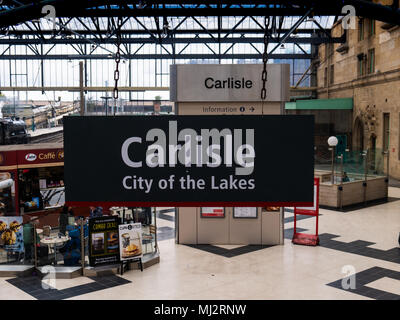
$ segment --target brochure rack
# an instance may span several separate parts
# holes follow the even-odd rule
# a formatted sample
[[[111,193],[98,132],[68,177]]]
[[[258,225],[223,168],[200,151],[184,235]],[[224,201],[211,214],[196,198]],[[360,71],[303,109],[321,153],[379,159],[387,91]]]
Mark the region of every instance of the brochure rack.
[[[320,182],[319,178],[314,178],[314,203],[313,207],[294,207],[294,232],[292,242],[296,244],[311,246],[315,246],[319,245],[318,227],[319,211],[319,189]],[[311,234],[297,233],[297,215],[305,215],[312,216],[316,218],[316,228],[315,235]]]

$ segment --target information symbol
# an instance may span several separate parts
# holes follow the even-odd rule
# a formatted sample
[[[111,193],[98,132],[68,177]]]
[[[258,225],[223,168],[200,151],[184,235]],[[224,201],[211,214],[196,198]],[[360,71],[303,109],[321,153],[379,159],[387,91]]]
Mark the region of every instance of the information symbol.
[[[245,107],[240,107],[240,111],[243,112],[245,112],[246,108],[245,110]]]

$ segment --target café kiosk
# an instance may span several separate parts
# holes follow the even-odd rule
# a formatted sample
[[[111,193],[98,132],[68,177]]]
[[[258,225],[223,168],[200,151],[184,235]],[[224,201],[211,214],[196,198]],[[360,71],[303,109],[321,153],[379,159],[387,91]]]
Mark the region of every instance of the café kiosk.
[[[263,103],[260,98],[262,86],[261,76],[262,64],[238,65],[171,65],[170,76],[170,100],[175,102],[175,110],[177,115],[207,115],[211,117],[221,115],[278,115],[283,114],[285,102],[289,101],[290,77],[290,66],[286,64],[268,64],[267,97]],[[176,242],[182,244],[257,245],[275,245],[284,243],[283,207],[276,211],[267,211],[263,208],[195,207],[176,208]]]

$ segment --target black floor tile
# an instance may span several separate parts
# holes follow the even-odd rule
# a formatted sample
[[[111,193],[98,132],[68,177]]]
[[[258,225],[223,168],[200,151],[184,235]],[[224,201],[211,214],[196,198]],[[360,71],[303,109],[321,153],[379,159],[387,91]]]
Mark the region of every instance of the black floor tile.
[[[101,290],[129,283],[132,282],[128,280],[114,275],[111,276],[101,277],[90,277],[94,282],[86,284],[60,290],[54,289],[43,289],[41,279],[37,277],[27,278],[26,277],[24,281],[18,278],[8,279],[7,281],[11,284],[35,298],[39,300],[59,300],[69,298],[76,296],[82,295]]]
[[[232,249],[228,249],[216,246],[210,245],[187,245],[187,246],[208,252],[214,254],[228,258],[232,258],[241,255],[260,250],[266,249],[272,246],[254,245],[250,245],[239,247]]]
[[[400,277],[400,272],[384,268],[378,267],[372,267],[372,268],[356,273],[356,290],[352,290],[351,292],[357,294],[370,298],[378,300],[384,300],[388,299],[393,300],[400,300],[400,295],[396,295],[386,291],[380,290],[373,288],[367,286],[368,284],[385,277]],[[329,286],[344,290],[341,285],[341,280],[339,280],[326,284]]]
[[[33,297],[39,300],[49,300],[51,297],[51,295],[47,294],[38,294],[40,295],[36,295]]]
[[[381,292],[383,293],[376,298],[378,300],[399,300],[400,298],[400,296],[397,295],[392,293],[386,292]]]
[[[334,287],[337,288],[342,289],[342,281],[340,280],[338,281],[336,281],[328,284],[328,286]]]

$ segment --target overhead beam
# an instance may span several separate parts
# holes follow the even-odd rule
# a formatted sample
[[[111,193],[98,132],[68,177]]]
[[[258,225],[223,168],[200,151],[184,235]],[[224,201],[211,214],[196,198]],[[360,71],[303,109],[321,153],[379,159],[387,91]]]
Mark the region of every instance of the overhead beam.
[[[0,92],[35,91],[62,91],[79,92],[81,87],[67,86],[47,86],[43,87],[31,86],[25,87],[1,87]],[[132,87],[122,86],[117,89],[122,92],[133,92],[156,91],[169,91],[170,87]],[[86,86],[83,87],[84,91],[93,92],[112,92],[114,89],[114,87],[100,87]],[[291,90],[301,91],[305,91],[316,90],[316,87],[291,87]]]
[[[87,44],[89,40],[93,43],[100,44],[117,44],[117,38],[105,38],[101,39],[91,38],[53,39],[4,39],[4,38],[0,40],[0,45],[13,45],[54,44]],[[344,43],[345,39],[341,37],[334,37],[330,38],[326,37],[298,37],[294,38],[289,37],[284,40],[285,43],[317,44],[328,43]],[[178,38],[167,38],[162,40],[162,44],[175,44],[180,43],[184,44],[191,43],[205,43],[209,44],[214,41],[210,38],[201,37],[193,38]],[[258,38],[254,37],[231,37],[227,38],[221,38],[219,43],[264,43],[264,39],[261,37]],[[121,43],[132,44],[153,44],[158,42],[151,38],[123,38]],[[276,38],[271,38],[269,43],[280,43],[280,40]]]
[[[81,55],[77,54],[71,55],[65,54],[49,54],[47,55],[4,55],[0,56],[0,60],[72,60],[87,59],[98,60],[115,59],[112,54],[101,54]],[[246,54],[236,53],[234,54],[225,54],[221,55],[215,54],[175,54],[174,59],[191,59],[195,60],[210,59],[214,59],[218,60],[219,58],[224,59],[262,59],[262,55],[258,54]],[[122,59],[144,60],[153,59],[172,59],[170,54],[132,54],[130,55],[121,55]],[[311,54],[270,54],[269,59],[310,59],[312,58]]]
[[[64,91],[79,92],[81,87],[67,86],[46,86],[42,87],[32,86],[25,87],[1,87],[1,92],[14,91]],[[152,91],[169,91],[169,87],[133,87],[119,86],[118,89],[120,91],[127,91],[125,92],[131,91],[135,92]],[[104,87],[84,86],[83,89],[84,91],[97,92],[113,91],[115,87]]]
[[[400,10],[365,0],[318,0],[268,1],[268,4],[264,1],[182,1],[152,1],[147,5],[139,8],[137,1],[133,2],[117,0],[62,0],[24,1],[18,0],[18,6],[9,1],[12,9],[0,10],[0,27],[15,25],[22,22],[34,20],[44,16],[41,12],[44,5],[51,5],[56,9],[57,17],[90,17],[141,16],[151,17],[158,16],[245,16],[302,16],[304,9],[314,8],[313,12],[314,16],[341,16],[343,6],[348,5],[354,6],[358,16],[366,17],[393,24],[400,25]]]
[[[61,30],[58,33],[59,36],[68,36],[73,34],[86,35],[109,35],[109,31],[102,29],[98,31],[91,30],[73,29],[70,26],[69,29],[72,29],[72,32],[67,29]],[[227,34],[264,34],[264,30],[257,28],[239,28],[234,30],[226,29],[221,29],[221,35],[224,36]],[[177,34],[217,34],[219,30],[215,29],[209,29],[205,30],[201,29],[174,29],[172,33]],[[20,30],[16,29],[16,30],[0,31],[0,35],[17,36],[34,36],[39,34],[34,30]],[[150,33],[153,34],[158,31],[154,29],[123,29],[120,31],[121,35],[146,35]],[[296,30],[296,34],[312,34],[317,30],[314,28],[300,28]],[[54,34],[54,30],[42,30],[40,34],[51,36]],[[285,33],[290,29],[282,29],[281,32]],[[330,29],[323,29],[327,32],[330,32]]]
[[[281,44],[285,43],[285,41],[289,39],[290,35],[304,22],[313,9],[314,8],[309,8],[306,13],[302,15],[302,16],[291,28],[283,37],[279,39],[278,44],[267,54],[269,55],[273,54],[273,53]]]

